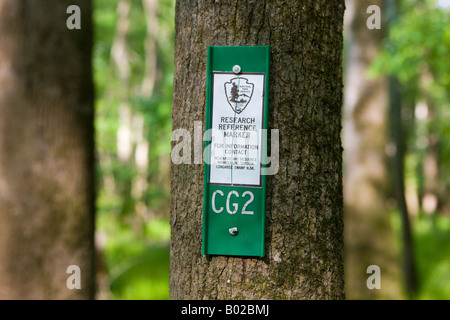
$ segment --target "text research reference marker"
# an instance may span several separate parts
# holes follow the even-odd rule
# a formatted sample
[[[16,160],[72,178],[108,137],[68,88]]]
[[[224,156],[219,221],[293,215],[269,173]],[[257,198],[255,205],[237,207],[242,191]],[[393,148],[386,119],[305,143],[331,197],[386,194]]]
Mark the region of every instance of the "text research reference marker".
[[[209,46],[208,51],[206,113],[205,155],[202,253],[215,255],[264,256],[265,206],[266,176],[262,173],[266,163],[267,139],[263,129],[268,129],[268,103],[270,46],[221,47]]]

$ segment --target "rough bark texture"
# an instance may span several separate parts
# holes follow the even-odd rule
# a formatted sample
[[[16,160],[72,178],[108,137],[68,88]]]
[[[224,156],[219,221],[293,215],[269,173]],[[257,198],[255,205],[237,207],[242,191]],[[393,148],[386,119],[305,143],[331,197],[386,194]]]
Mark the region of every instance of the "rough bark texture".
[[[91,21],[91,4],[89,0],[75,1],[82,11],[81,30],[69,30],[66,26],[67,15],[66,10],[74,1],[48,0],[42,1],[0,0],[0,219],[0,299],[77,299],[94,298],[94,243],[93,239],[94,223],[93,90],[91,63],[92,32]],[[65,273],[70,265],[78,265],[81,269],[81,290],[69,290],[65,283],[70,274]]]
[[[383,24],[380,30],[367,28],[366,22],[370,15],[365,12],[370,5],[377,5],[383,9],[382,1],[350,0],[347,4],[348,23],[347,34],[348,51],[345,87],[344,150],[345,249],[346,296],[350,299],[399,298],[399,267],[390,224],[389,210],[386,205],[386,199],[388,186],[386,157],[385,153],[387,142],[387,129],[388,93],[387,80],[383,78],[375,79],[368,79],[368,68],[377,56],[383,39]],[[370,265],[378,265],[381,270],[381,290],[369,290],[366,285],[367,278],[371,275],[365,272]]]
[[[266,222],[266,255],[263,259],[201,255],[202,225],[203,165],[172,165],[171,216],[172,235],[170,277],[170,297],[174,299],[344,299],[343,282],[342,160],[341,133],[342,74],[341,69],[344,1],[337,0],[273,1],[249,0],[243,1],[179,0],[176,6],[176,47],[173,113],[173,129],[186,128],[193,134],[194,120],[205,120],[206,64],[207,45],[271,45],[270,127],[280,129],[280,171],[268,180]]]

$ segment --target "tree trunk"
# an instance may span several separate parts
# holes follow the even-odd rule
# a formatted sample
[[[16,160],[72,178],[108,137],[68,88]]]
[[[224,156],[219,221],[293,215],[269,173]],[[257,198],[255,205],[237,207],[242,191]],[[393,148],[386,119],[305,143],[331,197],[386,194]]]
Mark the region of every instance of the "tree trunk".
[[[178,0],[176,6],[176,40],[173,112],[173,129],[185,128],[193,135],[194,121],[205,120],[205,110],[207,45],[271,45],[271,87],[269,95],[269,127],[280,130],[280,168],[277,174],[267,178],[266,245],[264,258],[248,258],[224,256],[201,256],[203,185],[203,166],[191,164],[172,165],[170,297],[174,299],[344,299],[343,283],[342,150],[340,138],[341,126],[342,80],[341,66],[342,52],[342,25],[344,4],[341,0],[271,1],[226,1]]]
[[[418,288],[414,256],[414,251],[413,238],[405,194],[405,179],[404,175],[405,143],[404,132],[402,120],[402,105],[400,84],[396,77],[390,77],[389,82],[390,100],[391,126],[392,130],[391,135],[396,150],[392,160],[393,164],[393,180],[398,209],[400,211],[402,224],[402,238],[403,268],[407,294],[409,298],[414,298]]]
[[[437,114],[435,108],[433,99],[428,94],[425,98],[426,115],[426,123],[428,127],[426,131],[427,137],[426,136],[427,144],[422,164],[423,182],[421,197],[422,210],[428,214],[435,214],[440,210],[445,189],[440,170],[440,161],[439,157],[440,151],[440,138],[434,124]],[[422,72],[421,81],[424,87],[431,81],[432,75],[428,68],[424,67]]]
[[[150,98],[153,92],[155,86],[157,73],[157,51],[156,42],[158,31],[159,26],[157,13],[158,9],[158,4],[157,0],[142,0],[145,14],[146,18],[147,28],[147,33],[145,43],[145,72],[144,77],[141,88],[141,92],[142,96],[146,98]]]
[[[43,1],[1,0],[0,5],[0,229],[0,299],[90,299],[94,297],[94,189],[93,92],[91,61],[92,36],[91,5],[89,0],[76,1],[81,10],[81,30],[69,30],[65,24],[70,15],[65,12],[72,1],[50,0]],[[68,289],[67,278],[78,273],[65,273],[70,265],[80,266],[81,289]]]
[[[405,104],[403,97],[401,84],[395,76],[388,76],[389,98],[390,128],[390,138],[391,142],[395,147],[395,152],[392,157],[391,171],[394,191],[397,202],[397,207],[401,214],[402,228],[402,259],[406,293],[410,299],[414,298],[418,288],[414,254],[414,247],[412,230],[407,202],[405,192],[405,167],[404,163],[405,159],[407,131],[402,115],[404,109],[403,105]],[[399,4],[396,0],[391,0],[386,3],[386,10],[389,14],[389,25],[393,25],[397,21]]]
[[[348,299],[399,298],[399,269],[390,222],[389,211],[386,205],[387,184],[387,160],[385,154],[387,139],[388,86],[385,78],[369,79],[367,73],[368,68],[377,56],[383,40],[383,29],[368,29],[366,23],[370,15],[365,12],[370,5],[377,5],[383,9],[382,1],[349,0],[347,4],[348,24],[347,32],[348,55],[347,59],[344,110],[344,155],[345,245],[346,294]],[[369,276],[366,271],[370,265],[378,265],[381,271],[381,290],[368,290],[366,283]]]

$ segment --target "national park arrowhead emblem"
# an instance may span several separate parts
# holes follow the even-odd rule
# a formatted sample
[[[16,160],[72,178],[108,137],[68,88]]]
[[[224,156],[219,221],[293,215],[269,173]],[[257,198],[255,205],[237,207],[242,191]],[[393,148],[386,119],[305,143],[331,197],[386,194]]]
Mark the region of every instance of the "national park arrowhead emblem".
[[[239,114],[246,108],[250,101],[252,97],[254,89],[254,84],[249,82],[248,79],[241,77],[237,77],[232,79],[224,84],[225,92],[228,102],[232,109],[238,114]]]

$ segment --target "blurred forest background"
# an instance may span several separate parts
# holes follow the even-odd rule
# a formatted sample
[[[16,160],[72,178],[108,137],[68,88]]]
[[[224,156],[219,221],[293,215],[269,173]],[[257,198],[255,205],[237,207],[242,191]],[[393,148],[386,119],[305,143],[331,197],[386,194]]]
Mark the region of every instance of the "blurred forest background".
[[[97,204],[97,223],[96,240],[103,256],[104,272],[99,277],[99,298],[128,299],[168,299],[170,226],[169,221],[171,126],[171,113],[174,43],[174,0],[95,0],[94,4],[95,38],[94,61],[96,92],[96,138],[99,186]]]
[[[367,234],[346,237],[346,250],[389,251],[392,262],[399,271],[391,277],[385,269],[381,268],[382,294],[372,298],[450,299],[450,132],[450,1],[418,0],[397,1],[362,1],[367,5],[356,7],[355,2],[347,1],[347,13],[352,15],[347,22],[345,49],[348,55],[344,65],[347,74],[346,101],[356,93],[349,92],[353,82],[363,83],[367,81],[372,96],[360,97],[361,102],[347,108],[343,120],[344,132],[345,188],[349,201],[357,195],[351,190],[359,190],[358,197],[366,206],[376,202],[380,219],[375,221],[367,214],[352,220],[359,222],[349,231],[361,229]],[[96,134],[98,190],[96,241],[102,258],[98,278],[98,299],[168,299],[170,226],[169,222],[170,182],[171,112],[174,45],[174,0],[94,0],[95,39],[94,62],[96,93]],[[375,33],[366,26],[368,4],[381,4],[381,32]],[[348,298],[366,298],[356,287],[347,289]],[[368,211],[356,203],[345,203],[348,211]],[[352,51],[364,63],[352,68]],[[368,261],[361,272],[365,280],[368,276],[364,269],[371,264],[378,264],[378,260]],[[373,128],[372,134],[368,134],[365,128]],[[360,173],[354,180],[350,173]],[[382,176],[373,176],[379,170]],[[377,186],[370,192],[373,182]]]

